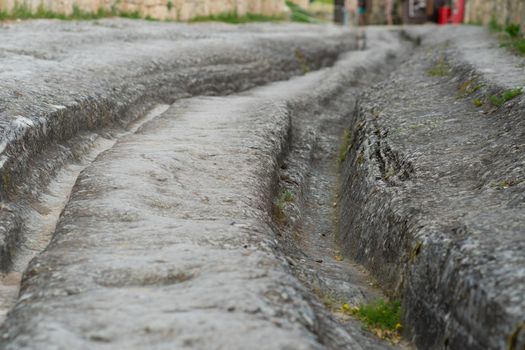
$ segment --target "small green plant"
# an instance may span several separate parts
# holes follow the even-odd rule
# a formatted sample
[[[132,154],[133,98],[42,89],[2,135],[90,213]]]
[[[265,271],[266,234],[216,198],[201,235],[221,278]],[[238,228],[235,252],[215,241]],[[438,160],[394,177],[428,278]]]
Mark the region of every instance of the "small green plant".
[[[31,8],[24,3],[21,4],[17,2],[15,2],[14,6],[11,13],[12,18],[19,19],[24,19],[31,18],[33,14]]]
[[[501,32],[503,29],[501,25],[500,25],[495,17],[492,17],[489,23],[488,24],[489,30],[493,32]]]
[[[168,0],[167,5],[168,12],[169,10],[170,12],[173,8],[174,4],[173,5],[173,0]]]
[[[476,80],[475,79],[471,79],[471,80],[466,81],[461,84],[458,89],[458,95],[461,99],[462,98],[466,97],[474,93],[480,89],[485,85],[481,84],[478,84]]]
[[[348,304],[343,304],[341,311],[346,314],[356,317],[364,323],[369,330],[382,338],[386,338],[395,341],[393,342],[399,341],[399,332],[402,328],[401,321],[401,309],[400,302],[396,301],[386,301],[381,299],[375,302],[352,307]]]
[[[497,107],[501,107],[502,105],[508,101],[509,101],[522,94],[523,91],[521,87],[520,87],[512,89],[506,90],[500,94],[496,95],[493,95],[489,96],[489,100],[491,104]]]
[[[279,200],[280,203],[292,202],[294,199],[294,197],[293,192],[287,189],[288,190],[283,191]]]
[[[228,23],[233,24],[240,24],[254,22],[275,22],[282,21],[283,17],[259,15],[261,14],[248,13],[244,16],[240,16],[235,12],[226,12],[218,14],[207,16],[199,16],[194,18],[189,21],[194,22],[207,22],[211,21]]]
[[[525,39],[518,39],[514,41],[513,42],[513,48],[517,51],[522,54],[525,54]]]
[[[517,37],[518,38],[504,39],[501,42],[501,47],[505,47],[518,54],[524,55],[525,53],[525,38]]]
[[[349,129],[344,129],[343,132],[342,141],[340,147],[338,159],[339,164],[342,164],[346,159],[347,155],[350,150],[352,146],[353,140],[353,136]]]
[[[473,102],[474,106],[479,108],[480,107],[484,106],[483,105],[483,101],[480,99],[474,99]]]
[[[73,4],[73,6],[72,17],[77,18],[83,18],[84,16],[84,12],[79,8],[77,4]]]
[[[119,15],[120,17],[132,19],[140,19],[141,17],[140,13],[137,9],[136,11],[126,12],[120,12]]]
[[[309,68],[308,62],[304,53],[300,48],[296,48],[294,51],[295,56],[304,74],[308,73],[310,70],[310,66]]]
[[[273,206],[273,214],[277,221],[282,224],[286,224],[287,220],[286,215],[284,211],[286,204],[293,201],[294,197],[293,192],[287,189],[282,192],[277,201]]]
[[[435,65],[428,70],[428,74],[433,77],[441,77],[446,76],[450,74],[450,67],[444,58],[445,57],[441,57]]]
[[[516,24],[509,24],[504,28],[499,24],[495,18],[492,18],[488,25],[490,31],[496,33],[501,33],[498,35],[500,42],[500,46],[508,48],[518,54],[525,55],[525,39],[522,35],[520,25]],[[503,30],[505,35],[501,35],[503,34]]]
[[[310,23],[315,23],[319,21],[313,17],[311,13],[302,8],[298,5],[292,2],[287,0],[286,3],[291,12],[291,20],[295,22]]]
[[[515,38],[519,36],[520,32],[520,25],[518,24],[510,24],[505,28],[505,32],[512,38]]]
[[[491,188],[492,187],[499,190],[505,189],[510,187],[515,186],[523,182],[525,180],[521,179],[513,178],[515,179],[506,179],[496,183],[492,184]]]

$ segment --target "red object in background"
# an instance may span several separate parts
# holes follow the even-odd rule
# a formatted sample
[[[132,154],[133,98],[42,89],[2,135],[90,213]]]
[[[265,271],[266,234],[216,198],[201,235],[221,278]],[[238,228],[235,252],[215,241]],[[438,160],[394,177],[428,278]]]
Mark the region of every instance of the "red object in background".
[[[444,6],[439,8],[438,24],[440,25],[444,25],[449,23],[449,20],[451,16],[451,8],[447,6]]]
[[[454,14],[453,12],[452,17],[451,19],[453,24],[459,24],[463,23],[464,18],[465,6],[465,0],[456,0],[455,3]]]

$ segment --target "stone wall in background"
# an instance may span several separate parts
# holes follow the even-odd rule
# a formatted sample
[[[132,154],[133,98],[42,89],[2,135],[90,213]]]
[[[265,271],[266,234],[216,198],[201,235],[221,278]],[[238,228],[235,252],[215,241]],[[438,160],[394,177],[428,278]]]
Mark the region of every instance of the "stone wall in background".
[[[147,16],[162,20],[175,20],[186,21],[196,17],[215,15],[221,13],[235,13],[242,15],[249,13],[256,13],[271,16],[280,16],[286,13],[288,9],[285,4],[285,0],[0,0],[0,10],[10,12],[16,4],[26,6],[35,11],[42,6],[47,10],[68,15],[72,13],[75,5],[81,10],[88,12],[96,12],[101,8],[107,11],[125,12],[129,13],[138,12],[143,17]],[[299,5],[306,8],[309,0],[291,0]]]
[[[503,27],[509,24],[521,24],[522,30],[525,30],[525,0],[466,0],[466,7],[465,22],[468,23],[482,24],[486,25],[493,19],[497,21]]]

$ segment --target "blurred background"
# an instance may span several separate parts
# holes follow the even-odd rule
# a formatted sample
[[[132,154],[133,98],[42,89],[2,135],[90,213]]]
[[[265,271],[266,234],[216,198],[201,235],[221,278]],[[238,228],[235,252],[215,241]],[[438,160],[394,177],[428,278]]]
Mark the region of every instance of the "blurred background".
[[[12,20],[33,18],[90,19],[115,16],[153,20],[194,21],[219,21],[233,23],[240,23],[256,21],[279,21],[288,20],[300,22],[335,22],[344,25],[373,24],[387,24],[389,14],[391,18],[391,24],[420,24],[430,22],[441,24],[461,24],[490,25],[491,29],[502,30],[510,26],[514,32],[525,26],[525,1],[521,0],[0,0],[0,20]]]

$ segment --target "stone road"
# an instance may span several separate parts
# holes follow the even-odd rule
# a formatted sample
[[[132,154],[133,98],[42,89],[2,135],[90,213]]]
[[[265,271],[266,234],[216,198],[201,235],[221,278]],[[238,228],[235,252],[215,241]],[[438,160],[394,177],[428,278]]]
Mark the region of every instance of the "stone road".
[[[3,132],[1,162],[0,260],[4,275],[0,282],[0,299],[6,318],[0,329],[1,349],[378,349],[409,348],[494,349],[523,347],[525,315],[523,171],[523,99],[519,97],[499,107],[490,104],[490,96],[524,84],[519,59],[500,49],[482,28],[448,28],[418,27],[402,29],[367,28],[364,42],[353,32],[336,27],[281,24],[230,26],[217,24],[195,25],[119,20],[106,20],[84,23],[41,21],[0,25],[0,74],[5,88],[0,93],[0,126]],[[387,297],[403,299],[406,343],[396,344],[378,338],[338,310],[342,302],[356,304]],[[346,126],[350,135],[340,166],[343,176],[338,180],[338,140]],[[293,194],[287,205],[279,201],[284,190]],[[476,109],[474,98],[485,105]]]

